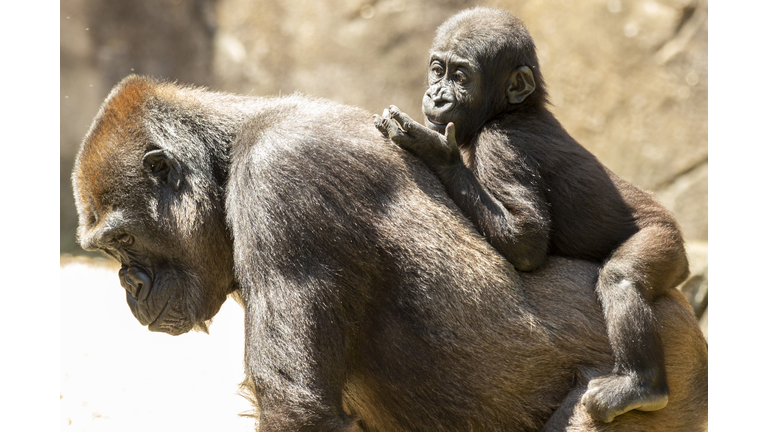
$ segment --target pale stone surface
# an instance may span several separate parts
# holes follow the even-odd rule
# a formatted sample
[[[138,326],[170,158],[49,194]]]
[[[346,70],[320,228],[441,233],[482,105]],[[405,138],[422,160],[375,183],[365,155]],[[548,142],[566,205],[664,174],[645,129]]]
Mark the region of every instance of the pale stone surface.
[[[132,315],[125,301],[125,290],[120,286],[115,265],[78,259],[61,261],[61,364],[60,409],[61,431],[108,432],[137,431],[254,431],[254,419],[238,416],[251,410],[250,404],[238,394],[239,384],[243,379],[243,311],[233,300],[226,301],[210,328],[210,334],[190,333],[176,337],[148,331]]]

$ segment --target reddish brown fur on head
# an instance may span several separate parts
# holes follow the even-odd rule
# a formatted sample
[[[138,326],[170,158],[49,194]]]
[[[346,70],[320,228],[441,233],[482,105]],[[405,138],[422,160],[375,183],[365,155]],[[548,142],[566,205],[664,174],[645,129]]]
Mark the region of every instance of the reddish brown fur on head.
[[[111,194],[120,193],[114,180],[118,177],[124,179],[123,173],[139,168],[143,151],[141,138],[143,110],[147,100],[154,92],[157,86],[150,80],[136,76],[129,76],[114,88],[103,104],[100,111],[85,138],[76,160],[73,176],[73,182],[77,206],[82,209],[78,233],[81,241],[87,238],[86,231],[104,222],[101,217],[109,211]],[[138,180],[137,176],[126,176],[125,180],[133,182]],[[122,183],[121,187],[139,186]]]

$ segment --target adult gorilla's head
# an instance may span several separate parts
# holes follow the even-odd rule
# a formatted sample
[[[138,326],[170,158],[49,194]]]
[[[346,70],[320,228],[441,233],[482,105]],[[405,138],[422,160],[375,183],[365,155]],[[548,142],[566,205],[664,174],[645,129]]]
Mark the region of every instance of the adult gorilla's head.
[[[122,263],[119,277],[134,316],[151,330],[177,335],[193,329],[207,330],[206,322],[216,314],[229,293],[235,289],[231,237],[226,227],[223,200],[225,154],[209,151],[228,138],[225,120],[206,115],[204,105],[196,100],[197,91],[160,84],[138,77],[127,77],[107,98],[85,139],[77,158],[73,175],[73,183],[79,218],[78,239],[84,249],[101,251]]]

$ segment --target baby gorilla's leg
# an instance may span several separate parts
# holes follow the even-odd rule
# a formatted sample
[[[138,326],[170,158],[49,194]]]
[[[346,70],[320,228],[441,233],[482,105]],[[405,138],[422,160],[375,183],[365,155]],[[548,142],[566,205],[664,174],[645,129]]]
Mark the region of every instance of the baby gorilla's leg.
[[[687,275],[687,261],[679,233],[673,225],[659,224],[644,227],[617,248],[601,270],[597,286],[597,294],[602,306],[609,339],[614,355],[615,363],[613,371],[610,375],[591,380],[582,400],[588,412],[601,421],[610,422],[618,415],[634,409],[645,411],[657,410],[666,406],[669,392],[666,380],[663,345],[659,333],[659,326],[653,314],[652,303],[658,296],[680,283]]]
[[[581,400],[588,412],[595,418],[604,422],[610,422],[617,416],[631,410],[651,411],[663,408],[667,405],[669,390],[667,385],[662,342],[658,332],[658,326],[647,301],[633,283],[624,280],[618,284],[608,287],[599,292],[605,315],[609,338],[614,354],[615,364],[614,369],[610,375],[593,379],[589,383],[588,388]]]

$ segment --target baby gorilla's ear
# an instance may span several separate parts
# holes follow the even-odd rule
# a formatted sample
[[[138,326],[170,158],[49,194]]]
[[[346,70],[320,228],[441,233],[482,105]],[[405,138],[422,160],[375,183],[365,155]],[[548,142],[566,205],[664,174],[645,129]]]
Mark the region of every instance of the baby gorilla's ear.
[[[517,104],[523,102],[523,100],[535,90],[535,82],[533,73],[528,66],[521,66],[511,73],[508,82],[508,86],[506,91],[508,100],[510,104]]]

